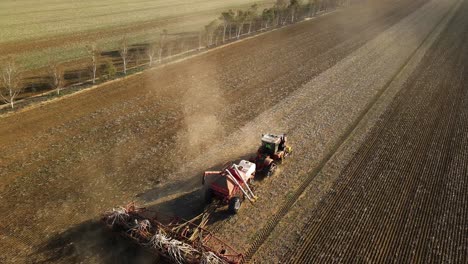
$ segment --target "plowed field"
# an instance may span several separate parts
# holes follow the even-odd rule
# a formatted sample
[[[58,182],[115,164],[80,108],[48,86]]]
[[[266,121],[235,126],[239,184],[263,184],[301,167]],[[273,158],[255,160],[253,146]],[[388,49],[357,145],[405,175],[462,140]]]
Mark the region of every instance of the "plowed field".
[[[297,155],[281,168],[277,179],[267,179],[254,186],[261,199],[254,205],[244,204],[241,213],[234,217],[223,216],[210,227],[252,257],[276,224],[284,213],[281,208],[293,201],[310,182],[305,176],[320,168],[394,78],[454,6],[455,0],[427,1],[401,0],[362,4],[218,49],[184,61],[149,71],[82,93],[0,119],[0,236],[1,262],[124,263],[129,261],[147,263],[148,259],[106,237],[94,221],[105,210],[132,200],[153,206],[159,210],[188,217],[203,209],[203,193],[200,189],[200,172],[230,160],[250,155],[255,151],[261,132],[288,132]]]
[[[274,247],[264,249],[263,255],[276,254],[283,263],[304,263],[311,260],[315,263],[339,262],[404,263],[418,262],[425,263],[466,263],[468,256],[468,194],[468,166],[466,162],[468,133],[467,115],[468,93],[468,48],[467,44],[468,38],[468,1],[464,2],[437,41],[428,51],[417,68],[406,82],[349,163],[344,168],[331,188],[331,192],[315,207],[307,207],[307,200],[315,199],[310,191],[306,193],[297,209],[301,211],[298,222],[308,219],[297,232],[296,240],[287,245],[287,254],[276,253],[281,251]],[[279,226],[277,237],[289,230],[295,230],[292,223]]]

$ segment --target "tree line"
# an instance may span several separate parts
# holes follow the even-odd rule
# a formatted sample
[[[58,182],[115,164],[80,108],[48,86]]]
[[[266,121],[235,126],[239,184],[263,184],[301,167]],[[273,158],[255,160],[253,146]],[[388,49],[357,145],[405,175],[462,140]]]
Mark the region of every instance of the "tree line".
[[[198,43],[194,44],[193,36],[189,42],[179,38],[179,52],[201,49],[221,45],[229,41],[239,40],[242,36],[264,31],[294,23],[345,4],[349,4],[349,0],[277,0],[272,7],[259,10],[259,6],[255,3],[245,10],[228,10],[221,13],[219,17],[208,24],[198,34]],[[2,60],[0,79],[0,95],[3,102],[14,108],[15,101],[23,90],[21,69],[13,56]],[[94,85],[103,75],[108,79],[113,79],[118,72],[112,60],[103,60],[103,52],[95,42],[86,45],[89,63],[89,81]],[[161,30],[158,39],[145,45],[143,49],[138,49],[139,56],[146,56],[145,64],[151,67],[155,64],[162,63],[163,59],[173,55],[174,41],[169,41],[169,34],[167,30]],[[59,95],[65,84],[65,67],[55,59],[51,59],[48,64],[47,71],[49,86]],[[129,43],[129,39],[125,36],[119,41],[118,54],[122,70],[120,71],[123,75],[127,75],[129,62],[131,58],[131,52],[135,53]],[[138,63],[138,56],[134,61]]]
[[[24,71],[15,57],[11,56],[0,61],[0,98],[5,104],[9,104],[11,108],[15,108],[15,103],[21,92],[24,92]],[[99,79],[105,76],[108,79],[113,79],[118,72],[112,59],[104,59],[103,52],[96,43],[91,43],[86,45],[86,49],[88,57],[88,69],[85,71],[89,72],[89,83],[96,84]],[[59,63],[57,59],[51,57],[46,66],[47,74],[48,87],[53,89],[58,96],[66,84],[66,76],[65,65]],[[163,30],[160,35],[159,40],[148,44],[143,53],[148,57],[147,63],[150,68],[156,63],[161,63],[163,59],[163,50],[165,47],[168,34],[167,30]],[[127,75],[129,62],[131,58],[131,47],[126,35],[119,41],[118,53],[121,63],[122,69],[121,74]]]
[[[239,39],[243,34],[248,35],[254,32],[266,30],[273,27],[283,26],[289,24],[295,23],[301,20],[315,16],[319,13],[347,4],[349,4],[349,0],[309,0],[305,1],[295,0],[277,0],[275,4],[270,8],[266,8],[261,11],[256,3],[246,10],[229,10],[221,13],[220,17],[209,24],[205,26],[206,46],[218,45],[219,42],[223,43],[232,39]]]

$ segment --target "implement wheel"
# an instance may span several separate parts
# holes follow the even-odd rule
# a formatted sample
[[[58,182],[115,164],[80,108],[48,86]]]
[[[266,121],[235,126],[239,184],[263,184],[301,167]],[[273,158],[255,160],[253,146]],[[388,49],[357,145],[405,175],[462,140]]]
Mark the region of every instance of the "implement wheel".
[[[277,167],[276,163],[273,162],[269,165],[267,173],[267,177],[268,177],[272,176],[275,172],[277,168]]]
[[[229,204],[228,209],[231,214],[237,214],[238,210],[239,211],[241,204],[241,199],[238,197],[233,197],[229,202]]]

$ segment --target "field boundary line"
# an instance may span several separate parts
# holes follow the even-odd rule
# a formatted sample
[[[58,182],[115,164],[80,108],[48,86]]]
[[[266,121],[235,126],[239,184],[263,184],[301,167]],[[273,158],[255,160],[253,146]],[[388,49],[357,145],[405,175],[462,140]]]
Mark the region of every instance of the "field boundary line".
[[[264,31],[259,30],[250,36],[241,38],[212,48],[204,47],[190,50],[164,58],[163,60],[169,60],[173,58],[179,57],[189,53],[196,53],[191,55],[163,63],[143,70],[130,75],[121,77],[85,88],[72,93],[41,102],[33,103],[29,106],[27,106],[17,111],[8,112],[0,115],[0,119],[31,110],[51,103],[60,101],[67,98],[97,89],[116,82],[127,80],[144,73],[155,70],[161,69],[165,67],[198,57],[227,47],[277,31],[281,30],[285,30],[293,26],[312,21],[314,20],[343,10],[341,7],[327,12],[320,13],[313,17],[304,19],[300,21]],[[20,103],[26,100],[54,93],[57,92],[53,90],[17,101],[15,103]],[[143,67],[150,63],[144,63],[142,64],[128,68],[128,70]],[[87,81],[71,85],[67,88],[79,86],[91,81],[92,80],[85,80]],[[9,107],[8,103],[0,106],[0,109]]]
[[[450,14],[454,14],[463,0],[458,0],[442,17],[433,28],[404,62],[390,80],[386,82],[384,86],[380,90],[366,106],[358,117],[330,149],[326,155],[321,159],[316,168],[309,173],[305,175],[306,179],[302,183],[271,218],[266,221],[266,225],[262,227],[245,254],[245,263],[250,263],[250,262],[255,254],[268,238],[280,221],[290,210],[307,188],[315,177],[321,172],[337,152],[341,148],[351,139],[353,132],[359,128],[361,124],[365,117],[369,115],[374,106],[379,102],[383,95],[397,78],[405,74],[405,71],[422,47],[433,37],[437,37],[439,34],[446,26],[453,16],[449,16]],[[443,23],[445,19],[447,23]]]

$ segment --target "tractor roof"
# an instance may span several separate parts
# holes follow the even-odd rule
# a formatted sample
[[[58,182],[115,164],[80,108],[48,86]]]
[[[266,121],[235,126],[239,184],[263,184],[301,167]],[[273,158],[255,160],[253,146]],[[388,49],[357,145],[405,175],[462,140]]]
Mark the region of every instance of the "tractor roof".
[[[279,144],[281,139],[281,135],[265,134],[264,136],[263,134],[262,141],[264,142],[276,144]]]

